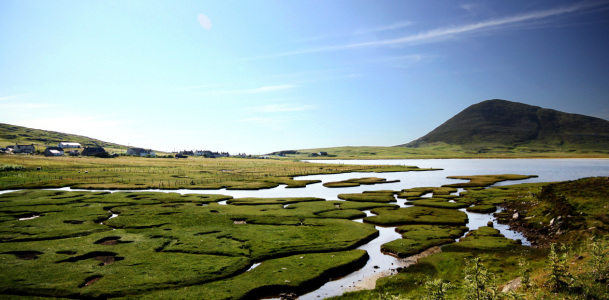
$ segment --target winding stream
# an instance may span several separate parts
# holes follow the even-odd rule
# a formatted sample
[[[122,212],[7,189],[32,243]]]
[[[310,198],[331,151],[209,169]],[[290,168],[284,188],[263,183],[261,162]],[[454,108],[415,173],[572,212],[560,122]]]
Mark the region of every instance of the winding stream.
[[[142,190],[133,190],[132,192],[166,192],[185,194],[218,194],[229,195],[235,198],[248,197],[317,197],[329,200],[338,200],[338,194],[347,193],[360,193],[364,191],[385,190],[399,190],[417,187],[437,187],[450,183],[465,182],[461,180],[447,179],[447,176],[505,174],[538,175],[538,177],[525,180],[500,182],[497,185],[537,182],[565,181],[594,176],[609,176],[609,160],[603,159],[455,159],[444,160],[392,160],[314,161],[319,162],[344,164],[409,165],[425,168],[440,168],[444,170],[415,172],[373,173],[351,173],[302,176],[294,179],[321,180],[321,183],[311,184],[304,188],[288,189],[283,185],[272,189],[256,190]],[[396,268],[407,266],[412,260],[398,258],[380,253],[380,245],[402,237],[395,231],[395,227],[384,227],[376,226],[380,236],[359,248],[368,251],[370,259],[364,267],[344,277],[331,281],[314,291],[299,297],[304,300],[321,299],[366,286],[370,286],[370,282],[382,275],[388,275],[394,272]],[[498,224],[491,214],[470,213],[461,208],[469,217],[468,229],[473,230],[486,225],[489,221],[493,222],[495,228],[508,238],[522,240],[524,245],[531,245],[521,234],[510,230],[507,225]],[[322,183],[371,176],[386,178],[389,181],[398,180],[400,182],[342,188],[325,188]],[[410,206],[406,200],[397,199],[397,204],[402,207]],[[77,191],[89,191],[64,188],[52,190]],[[1,194],[12,191],[0,191]],[[459,189],[455,195],[463,191]],[[365,211],[369,216],[371,211]],[[226,200],[219,203],[226,204]],[[114,189],[107,192],[116,192]],[[256,264],[251,269],[260,265]]]

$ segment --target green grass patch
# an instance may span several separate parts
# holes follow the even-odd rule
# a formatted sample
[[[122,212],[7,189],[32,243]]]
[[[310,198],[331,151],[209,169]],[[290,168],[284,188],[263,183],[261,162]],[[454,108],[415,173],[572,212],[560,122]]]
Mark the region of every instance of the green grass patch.
[[[264,262],[252,270],[230,278],[199,285],[186,287],[174,290],[160,291],[145,295],[141,298],[150,299],[157,299],[174,298],[177,294],[181,298],[198,298],[214,300],[227,299],[254,299],[266,296],[276,295],[283,292],[300,294],[320,286],[331,278],[335,278],[349,273],[364,265],[368,258],[366,251],[362,250],[351,250],[353,251],[308,254],[304,254],[269,260]]]
[[[395,209],[380,208],[371,210],[372,212],[378,215],[365,218],[364,221],[369,223],[386,226],[412,224],[425,224],[448,225],[465,225],[468,220],[467,215],[463,212],[457,210],[436,208],[417,206]]]
[[[350,201],[369,202],[380,202],[382,203],[395,202],[396,200],[394,196],[395,193],[392,191],[365,191],[367,192],[359,193],[343,194],[339,194],[337,198]]]
[[[325,199],[312,197],[301,197],[299,198],[240,198],[232,199],[227,201],[228,204],[237,205],[252,205],[273,204],[285,204],[283,205],[302,202],[319,201],[325,201]]]
[[[445,246],[442,251],[451,251],[455,252],[460,251],[507,251],[523,247],[520,244],[513,240],[505,238],[497,229],[485,226],[469,233],[457,243]]]
[[[444,185],[446,187],[466,188],[473,187],[484,187],[492,185],[498,182],[506,181],[511,180],[521,180],[538,177],[535,175],[526,175],[506,174],[501,175],[483,175],[461,176],[449,176],[446,178],[452,179],[456,179],[471,180],[466,183],[459,183]]]
[[[496,211],[497,209],[498,208],[494,205],[486,205],[482,204],[484,205],[477,205],[465,208],[468,212],[483,213],[492,213]]]
[[[465,208],[469,206],[469,204],[465,203],[454,202],[450,202],[445,199],[429,198],[422,198],[425,200],[417,200],[412,202],[413,205],[418,206],[433,207],[437,208],[456,209]]]
[[[383,178],[373,177],[367,177],[363,178],[355,178],[341,181],[333,182],[329,182],[322,184],[326,187],[334,188],[339,187],[353,187],[363,185],[370,185],[386,183],[392,183],[399,182],[399,180],[395,180],[389,181]]]

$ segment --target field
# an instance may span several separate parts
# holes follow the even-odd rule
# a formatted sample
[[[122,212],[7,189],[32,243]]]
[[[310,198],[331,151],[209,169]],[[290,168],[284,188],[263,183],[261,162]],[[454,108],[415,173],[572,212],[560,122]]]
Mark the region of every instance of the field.
[[[55,157],[12,155],[2,155],[0,161],[0,189],[5,190],[12,189],[69,187],[84,189],[253,189],[273,188],[283,183],[290,188],[302,187],[318,181],[294,180],[295,176],[352,172],[378,172],[421,171],[426,170],[411,166],[369,166],[335,165],[308,163],[290,160],[231,158],[207,159],[199,157],[190,157],[185,159],[169,158],[157,158],[123,157],[113,158],[72,157]]]
[[[286,157],[300,159],[412,159],[457,158],[609,158],[609,152],[581,149],[563,149],[559,147],[533,149],[524,147],[520,148],[516,147],[512,148],[492,146],[494,147],[486,147],[478,145],[470,147],[466,145],[450,145],[441,143],[420,148],[400,147],[374,147],[368,146],[352,147],[319,148],[298,150],[298,154],[287,154]],[[329,156],[310,156],[314,153],[320,152],[327,152]]]

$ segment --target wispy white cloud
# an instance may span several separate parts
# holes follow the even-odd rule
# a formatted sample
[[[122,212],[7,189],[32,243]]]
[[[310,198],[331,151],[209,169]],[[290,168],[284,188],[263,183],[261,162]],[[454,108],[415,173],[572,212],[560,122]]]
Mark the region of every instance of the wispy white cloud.
[[[459,5],[460,8],[467,11],[467,12],[474,13],[479,8],[480,4],[474,3],[464,3]]]
[[[292,89],[297,87],[297,85],[289,84],[285,84],[283,85],[278,85],[264,86],[256,88],[248,89],[241,89],[223,90],[213,91],[214,94],[230,94],[234,95],[253,94],[257,94],[264,93],[273,92]]]
[[[2,101],[11,100],[20,98],[24,95],[20,94],[18,94],[14,95],[4,96],[0,97],[0,101]]]
[[[56,105],[44,103],[14,103],[10,102],[8,103],[0,103],[0,109],[6,110],[11,109],[32,109],[47,108],[56,106]]]
[[[204,89],[217,88],[220,86],[217,84],[205,84],[203,85],[197,85],[185,86],[181,86],[169,88],[166,90],[177,91],[198,90]]]
[[[370,33],[374,33],[388,31],[394,30],[410,26],[414,23],[410,21],[399,21],[394,23],[387,25],[372,28],[357,30],[352,34],[354,35],[358,35]]]
[[[425,54],[408,54],[410,55],[391,56],[385,57],[381,57],[369,60],[364,62],[371,63],[383,63],[402,64],[406,64],[410,65],[421,62],[433,60],[437,56]]]
[[[423,43],[437,42],[455,38],[470,33],[482,33],[504,29],[525,28],[533,22],[568,14],[591,11],[596,8],[609,6],[607,2],[584,2],[568,6],[564,6],[551,9],[535,11],[511,16],[491,19],[479,22],[456,26],[438,28],[414,34],[392,39],[377,40],[373,41],[321,47],[304,49],[269,55],[250,58],[243,60],[253,60],[298,55],[346,50],[370,47],[389,46],[402,46]]]
[[[313,105],[303,105],[283,104],[273,104],[269,105],[255,107],[251,107],[247,109],[254,112],[263,112],[268,113],[283,112],[304,111],[317,109],[317,106]]]
[[[278,116],[272,115],[274,116],[253,117],[242,119],[241,118],[240,122],[253,124],[255,125],[259,125],[267,127],[274,127],[276,128],[288,121],[292,120],[293,119],[282,116]]]

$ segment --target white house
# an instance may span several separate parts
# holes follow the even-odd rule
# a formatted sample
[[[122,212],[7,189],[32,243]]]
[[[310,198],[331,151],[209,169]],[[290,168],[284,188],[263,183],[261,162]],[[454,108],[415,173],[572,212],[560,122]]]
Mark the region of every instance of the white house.
[[[29,145],[22,145],[16,144],[12,151],[15,153],[19,153],[30,154],[35,152],[35,148],[33,144]]]
[[[81,148],[81,145],[79,143],[69,142],[60,142],[58,145],[59,148]]]
[[[44,152],[45,156],[62,156],[64,155],[64,151],[63,148],[57,147],[47,147]]]

